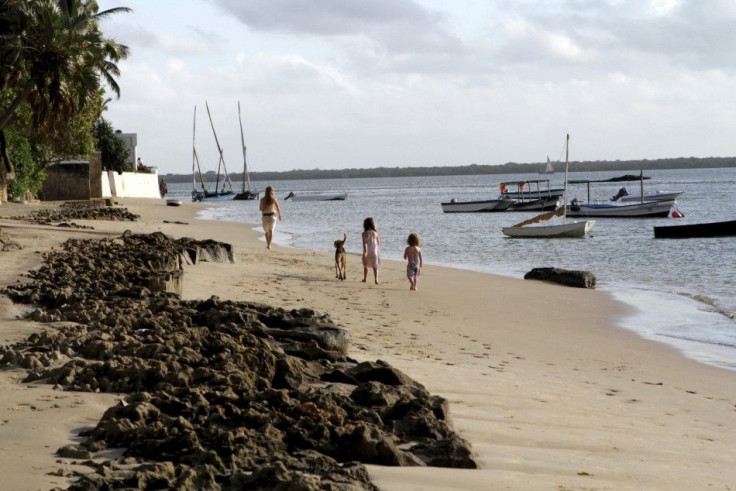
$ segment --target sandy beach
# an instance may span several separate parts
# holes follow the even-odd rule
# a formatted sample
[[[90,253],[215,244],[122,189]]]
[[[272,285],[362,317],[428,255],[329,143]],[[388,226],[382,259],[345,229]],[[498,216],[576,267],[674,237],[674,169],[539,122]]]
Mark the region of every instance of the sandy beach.
[[[0,252],[0,285],[9,285],[40,263],[40,253],[72,237],[116,236],[128,229],[137,233],[160,231],[170,236],[230,242],[235,247],[236,264],[202,263],[184,268],[183,298],[200,300],[215,294],[223,299],[257,301],[284,308],[309,307],[328,314],[351,335],[350,355],[357,360],[385,360],[423,384],[432,393],[448,398],[455,430],[472,444],[479,470],[369,466],[372,481],[383,490],[514,489],[732,489],[736,484],[736,373],[697,363],[662,345],[644,339],[616,325],[630,310],[606,293],[432,266],[432,244],[422,244],[425,260],[418,291],[410,291],[403,262],[383,261],[380,286],[363,282],[359,256],[349,254],[346,281],[335,280],[331,238],[326,238],[323,253],[278,247],[268,251],[256,226],[195,219],[197,211],[209,205],[186,203],[180,207],[168,207],[163,200],[120,200],[118,204],[143,217],[139,222],[85,222],[93,231],[34,225],[5,219],[46,205],[0,205],[0,229],[24,248]],[[78,440],[77,431],[93,425],[120,395],[60,392],[42,384],[22,384],[23,370],[4,367],[0,371],[0,465],[4,489],[46,489],[69,486],[69,463],[54,454],[59,447]],[[45,328],[42,324],[17,319],[22,310],[0,296],[0,344],[8,344]],[[356,241],[362,225],[358,220],[353,236]]]

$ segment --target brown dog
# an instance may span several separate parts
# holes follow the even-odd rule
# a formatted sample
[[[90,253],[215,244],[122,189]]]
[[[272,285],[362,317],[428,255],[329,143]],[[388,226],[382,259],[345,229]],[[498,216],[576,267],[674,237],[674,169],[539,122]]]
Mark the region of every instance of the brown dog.
[[[346,269],[347,255],[345,250],[344,245],[346,241],[346,236],[344,233],[344,238],[341,240],[334,240],[335,252],[335,264],[336,278],[342,280],[346,280]]]

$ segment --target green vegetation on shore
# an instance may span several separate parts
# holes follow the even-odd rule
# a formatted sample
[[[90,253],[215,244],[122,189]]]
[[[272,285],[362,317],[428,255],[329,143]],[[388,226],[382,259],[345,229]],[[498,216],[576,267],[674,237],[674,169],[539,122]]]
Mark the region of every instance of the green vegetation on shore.
[[[544,169],[546,163],[516,163],[511,162],[501,165],[482,165],[476,164],[457,166],[395,167],[382,167],[362,169],[353,168],[329,170],[314,169],[273,172],[251,172],[251,179],[258,181],[317,179],[367,178],[423,176],[479,175],[496,174],[535,174]],[[689,157],[651,160],[607,161],[592,161],[570,162],[569,167],[571,172],[607,171],[624,172],[661,169],[683,169],[736,167],[736,157],[717,157],[701,158]],[[192,174],[166,174],[166,181],[173,183],[191,182]],[[215,181],[217,176],[213,170],[204,174],[206,181]],[[233,182],[239,182],[242,178],[242,173],[231,173],[230,177]]]

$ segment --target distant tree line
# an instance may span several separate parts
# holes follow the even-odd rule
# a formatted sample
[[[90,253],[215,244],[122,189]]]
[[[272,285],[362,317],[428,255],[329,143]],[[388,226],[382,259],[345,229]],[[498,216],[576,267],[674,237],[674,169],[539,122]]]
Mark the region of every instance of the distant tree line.
[[[273,172],[251,172],[251,179],[258,181],[299,180],[308,179],[372,178],[393,177],[440,176],[538,173],[545,168],[546,163],[518,163],[510,162],[500,165],[484,165],[474,164],[458,166],[394,167],[381,167],[361,169],[356,168],[323,170],[319,169],[302,169]],[[624,172],[631,171],[665,169],[722,168],[736,166],[736,157],[715,157],[701,158],[689,157],[651,160],[581,161],[569,162],[570,172],[609,171]],[[169,182],[191,182],[192,174],[168,174],[165,179]],[[204,174],[205,181],[212,182],[216,181],[216,172],[210,171]],[[230,177],[233,182],[241,182],[243,173],[231,173]],[[565,170],[557,168],[557,172]]]

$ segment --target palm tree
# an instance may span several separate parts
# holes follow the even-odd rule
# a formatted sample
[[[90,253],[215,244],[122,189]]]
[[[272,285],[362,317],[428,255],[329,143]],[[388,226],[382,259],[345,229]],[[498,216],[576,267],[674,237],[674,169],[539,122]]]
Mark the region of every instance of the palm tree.
[[[128,47],[104,36],[100,29],[100,22],[111,15],[131,11],[125,7],[117,7],[100,12],[96,0],[0,0],[0,89],[0,157],[4,161],[0,168],[0,202],[7,198],[7,180],[12,178],[13,166],[7,155],[3,130],[11,121],[20,105],[25,104],[30,108],[33,125],[52,133],[57,123],[68,119],[100,95],[99,89],[105,83],[119,98],[120,90],[116,80],[120,73],[116,64],[130,53]]]

